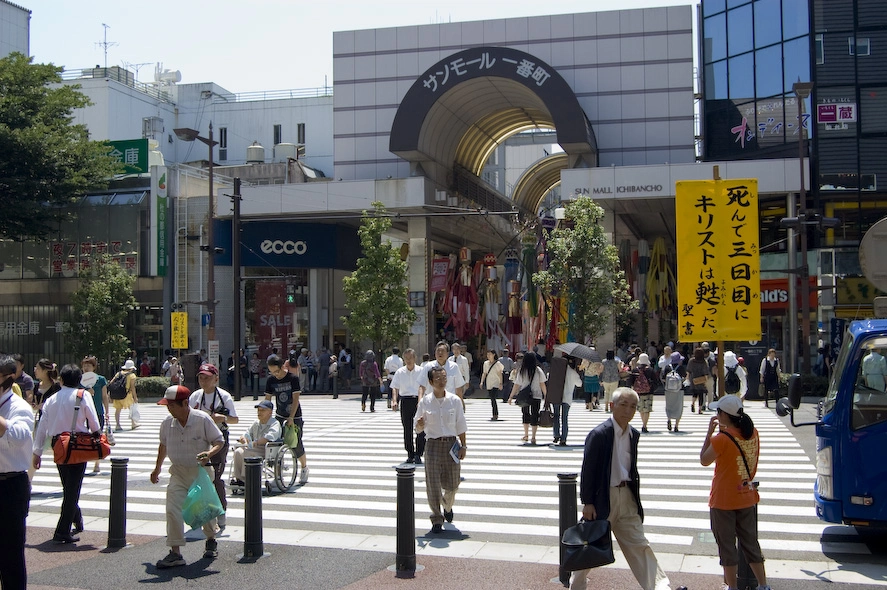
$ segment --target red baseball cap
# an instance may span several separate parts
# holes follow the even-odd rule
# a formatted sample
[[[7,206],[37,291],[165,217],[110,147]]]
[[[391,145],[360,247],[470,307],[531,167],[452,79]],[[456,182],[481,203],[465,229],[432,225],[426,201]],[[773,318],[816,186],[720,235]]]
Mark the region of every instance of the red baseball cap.
[[[168,401],[177,401],[186,400],[191,396],[191,391],[186,387],[182,385],[176,385],[168,387],[163,398],[156,403],[159,405],[168,405]]]
[[[199,366],[198,374],[218,376],[218,370],[216,366],[210,363],[205,363]]]

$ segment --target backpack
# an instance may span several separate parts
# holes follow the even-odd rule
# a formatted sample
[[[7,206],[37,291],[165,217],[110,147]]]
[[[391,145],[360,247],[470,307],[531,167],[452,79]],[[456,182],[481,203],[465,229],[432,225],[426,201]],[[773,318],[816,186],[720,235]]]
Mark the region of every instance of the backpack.
[[[678,391],[682,390],[683,386],[683,380],[678,372],[674,366],[672,366],[666,376],[665,381],[665,391]]]
[[[645,369],[640,369],[634,381],[633,388],[637,393],[642,394],[648,394],[651,390],[650,383],[645,373]]]
[[[727,371],[725,379],[724,388],[725,392],[729,394],[735,394],[739,392],[741,387],[741,382],[737,372],[737,367],[729,367]]]
[[[109,397],[114,400],[121,400],[126,398],[127,394],[127,389],[126,384],[128,373],[118,372],[108,384],[108,389]]]

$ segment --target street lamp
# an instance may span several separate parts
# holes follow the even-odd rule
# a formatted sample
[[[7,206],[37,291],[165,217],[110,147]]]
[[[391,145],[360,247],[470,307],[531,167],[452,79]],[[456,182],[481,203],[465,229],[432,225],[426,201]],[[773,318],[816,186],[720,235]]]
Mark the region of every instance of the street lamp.
[[[209,316],[209,321],[207,325],[207,341],[215,340],[215,297],[214,256],[215,252],[213,232],[214,206],[214,189],[213,166],[214,147],[219,142],[213,141],[213,127],[210,121],[208,133],[209,137],[205,138],[199,135],[199,131],[188,128],[178,128],[173,130],[177,138],[183,141],[200,141],[208,146],[208,175],[209,189],[207,223],[207,244],[205,248],[208,254],[207,287],[207,305]],[[209,360],[215,363],[215,358]]]

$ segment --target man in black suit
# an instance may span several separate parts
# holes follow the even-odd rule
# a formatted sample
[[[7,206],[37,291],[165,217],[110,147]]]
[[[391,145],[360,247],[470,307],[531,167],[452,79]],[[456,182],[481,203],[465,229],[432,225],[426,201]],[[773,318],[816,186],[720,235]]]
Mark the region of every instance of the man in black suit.
[[[639,397],[631,388],[621,387],[615,390],[612,397],[613,411],[610,418],[593,429],[586,438],[580,485],[580,499],[583,504],[582,515],[586,520],[605,519],[609,521],[620,548],[640,586],[645,590],[670,590],[670,581],[660,567],[643,530],[643,511],[640,500],[637,464],[639,432],[628,424],[637,412]],[[571,576],[571,590],[586,590],[588,570],[577,570]],[[682,586],[677,590],[687,590]]]

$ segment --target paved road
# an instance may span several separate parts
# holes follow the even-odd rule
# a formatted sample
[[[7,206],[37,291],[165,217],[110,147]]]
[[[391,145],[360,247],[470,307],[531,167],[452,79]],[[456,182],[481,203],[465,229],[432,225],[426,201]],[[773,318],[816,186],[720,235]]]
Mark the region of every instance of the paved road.
[[[444,557],[472,558],[552,565],[558,562],[558,473],[579,472],[585,434],[608,416],[601,411],[587,412],[581,404],[572,406],[570,447],[549,446],[551,431],[540,429],[537,447],[523,443],[519,409],[500,406],[501,421],[491,423],[488,399],[467,400],[469,454],[463,466],[464,481],[457,496],[456,519],[443,536],[431,536],[421,467],[416,472],[416,522],[418,559]],[[304,396],[303,404],[306,423],[305,442],[310,470],[309,482],[287,494],[263,498],[264,542],[318,548],[345,548],[394,556],[396,481],[394,467],[405,458],[399,416],[378,404],[376,413],[361,413],[358,396],[344,395],[334,401],[328,396]],[[811,500],[816,469],[791,428],[759,403],[750,402],[748,410],[762,435],[762,454],[758,474],[763,499],[759,508],[759,528],[769,576],[775,581],[838,582],[849,586],[887,585],[887,553],[877,539],[861,538],[853,528],[825,524],[816,518]],[[647,533],[665,569],[676,579],[681,574],[721,574],[709,525],[707,500],[712,468],[699,465],[698,454],[710,415],[690,415],[688,401],[680,435],[666,431],[663,399],[657,398],[649,435],[641,436],[639,465]],[[155,461],[158,425],[167,413],[164,407],[142,404],[142,429],[118,433],[114,455],[129,457],[128,533],[148,538],[164,536],[163,487],[147,481]],[[61,501],[57,473],[45,468],[36,475],[29,522],[29,544],[38,545],[50,538]],[[108,466],[102,475],[85,478],[81,503],[88,531],[106,531],[110,477]],[[231,497],[225,541],[243,540],[243,500]],[[236,404],[243,423],[231,428],[234,438],[247,428],[255,415],[251,397]],[[617,552],[616,570],[628,567]]]

